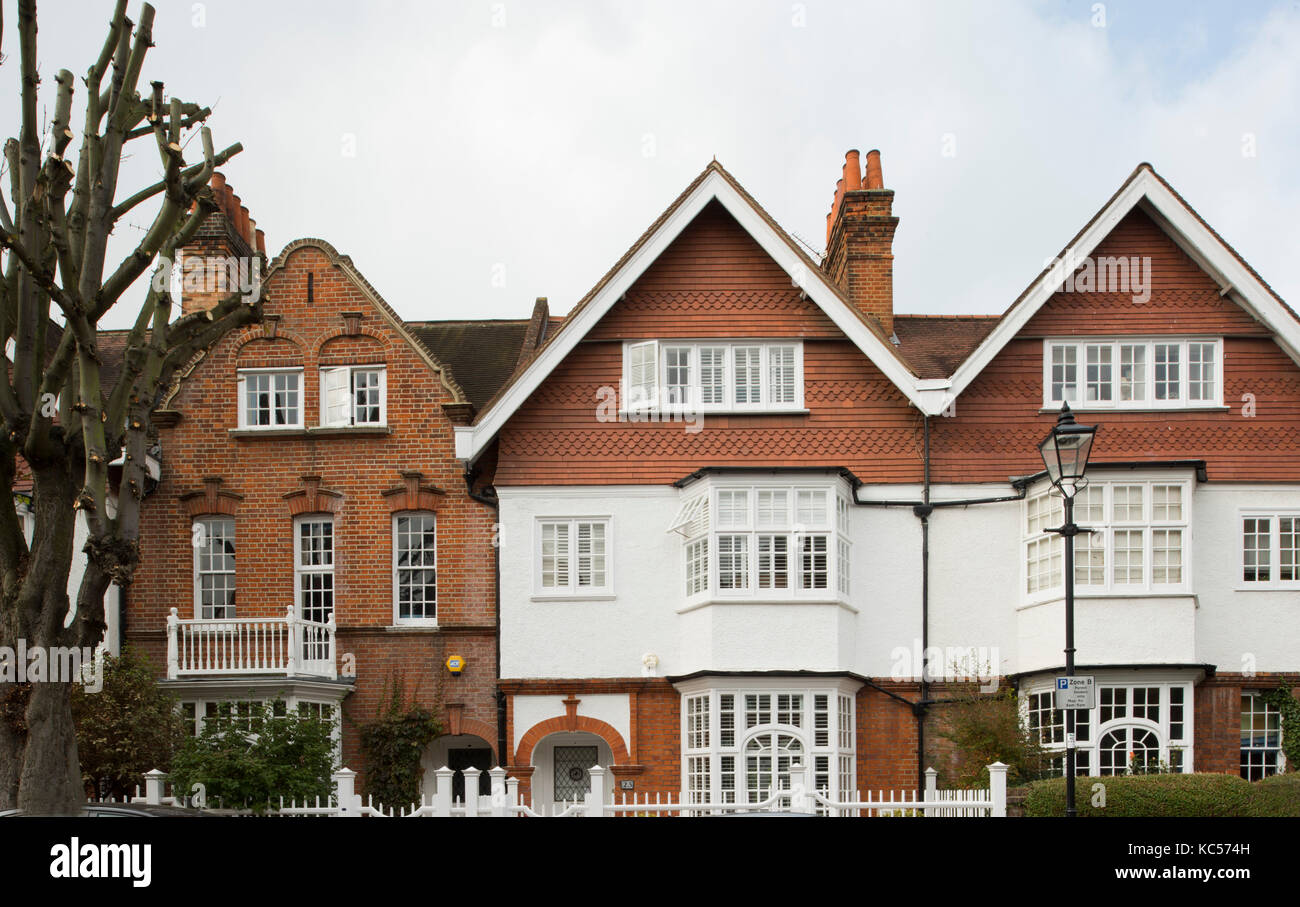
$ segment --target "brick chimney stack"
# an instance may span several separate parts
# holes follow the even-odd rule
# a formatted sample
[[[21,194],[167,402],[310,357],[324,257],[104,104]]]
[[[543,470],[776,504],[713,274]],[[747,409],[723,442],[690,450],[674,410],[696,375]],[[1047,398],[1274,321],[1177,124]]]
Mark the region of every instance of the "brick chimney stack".
[[[213,172],[210,184],[218,209],[206,219],[190,242],[181,251],[181,314],[185,315],[211,308],[236,289],[239,279],[247,281],[265,272],[266,254],[264,233],[249,216],[248,209],[234,193],[221,172]],[[196,260],[204,261],[202,288],[196,288],[192,269],[197,267]],[[251,264],[256,258],[256,270]]]
[[[893,191],[884,188],[879,150],[868,151],[864,178],[858,150],[850,150],[846,155],[842,178],[838,181],[831,210],[827,219],[827,251],[822,264],[823,270],[859,310],[875,319],[887,336],[893,332],[892,243],[898,220],[892,213]]]

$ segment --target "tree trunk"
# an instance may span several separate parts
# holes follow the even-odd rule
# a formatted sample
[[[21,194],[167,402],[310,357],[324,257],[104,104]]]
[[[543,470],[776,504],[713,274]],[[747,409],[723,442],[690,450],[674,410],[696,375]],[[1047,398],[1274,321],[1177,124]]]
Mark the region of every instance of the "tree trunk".
[[[25,718],[27,699],[27,686],[14,683],[0,685],[0,810],[16,808],[18,804],[19,782],[26,741]]]
[[[74,815],[85,796],[82,786],[70,701],[72,684],[67,682],[42,682],[31,684],[31,694],[26,713],[28,727],[39,732],[29,734],[24,756],[19,786],[18,806],[27,813],[37,815]]]

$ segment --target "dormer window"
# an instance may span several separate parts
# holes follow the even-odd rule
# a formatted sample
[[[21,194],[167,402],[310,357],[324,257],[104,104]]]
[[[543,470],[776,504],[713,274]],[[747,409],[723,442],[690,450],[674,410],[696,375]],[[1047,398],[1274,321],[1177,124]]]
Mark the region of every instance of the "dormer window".
[[[289,429],[302,427],[302,369],[246,369],[238,372],[238,424],[241,429]]]
[[[798,411],[803,410],[803,343],[783,341],[669,341],[651,340],[625,343],[622,406],[623,411],[713,411],[717,412]]]
[[[386,370],[384,366],[366,365],[326,368],[321,370],[321,425],[330,427],[353,426],[381,426],[386,424]]]

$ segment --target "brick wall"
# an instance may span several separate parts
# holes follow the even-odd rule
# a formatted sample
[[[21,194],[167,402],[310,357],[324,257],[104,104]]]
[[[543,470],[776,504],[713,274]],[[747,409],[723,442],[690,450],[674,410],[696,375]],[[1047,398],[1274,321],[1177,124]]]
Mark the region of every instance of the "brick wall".
[[[142,514],[142,564],[127,600],[126,638],[151,652],[160,666],[165,665],[165,619],[173,606],[183,619],[195,616],[191,520],[214,505],[233,515],[236,525],[238,616],[281,616],[294,602],[293,515],[314,510],[333,510],[335,539],[335,618],[339,626],[338,651],[355,655],[357,689],[345,706],[345,758],[350,767],[363,771],[354,745],[353,723],[373,716],[384,681],[396,676],[428,706],[453,685],[467,715],[490,726],[489,743],[496,745],[493,510],[469,498],[442,404],[455,401],[447,383],[323,243],[299,242],[269,274],[263,292],[267,323],[229,335],[195,366],[165,408],[181,414],[160,427],[162,478]],[[387,432],[293,432],[237,433],[237,369],[249,367],[301,366],[305,426],[320,424],[319,368],[339,364],[383,364],[387,369]],[[392,530],[394,512],[406,509],[432,510],[437,516],[438,630],[394,630]],[[441,663],[453,648],[470,661],[464,676],[453,682]],[[343,313],[361,313],[358,329],[351,329]]]

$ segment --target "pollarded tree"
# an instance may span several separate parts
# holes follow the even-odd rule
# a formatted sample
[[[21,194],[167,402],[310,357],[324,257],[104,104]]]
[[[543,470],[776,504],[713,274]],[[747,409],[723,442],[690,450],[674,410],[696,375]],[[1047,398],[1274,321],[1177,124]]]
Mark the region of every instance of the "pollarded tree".
[[[78,90],[71,72],[61,69],[54,78],[51,129],[44,136],[38,123],[37,14],[35,0],[18,0],[21,115],[18,137],[5,142],[8,204],[0,192],[0,340],[11,350],[0,401],[0,646],[93,648],[105,630],[103,598],[110,584],[128,587],[139,557],[139,515],[143,500],[152,411],[178,370],[232,329],[260,319],[260,304],[234,291],[210,310],[173,319],[168,280],[154,278],[135,316],[118,378],[110,385],[101,382],[100,321],[156,262],[163,268],[217,207],[208,184],[214,169],[242,149],[238,144],[216,153],[206,124],[210,109],[165,96],[162,81],[139,91],[143,63],[152,43],[153,8],[144,3],[134,24],[127,16],[126,0],[118,1],[101,51]],[[83,797],[71,707],[71,683],[0,683],[0,808],[12,806],[44,815],[72,812]],[[156,146],[164,177],[130,195],[118,190],[119,167],[130,143]],[[145,204],[157,207],[151,224],[134,250],[109,269],[109,236],[124,216]],[[67,591],[76,519],[85,519],[87,566],[73,602]],[[29,543],[13,497],[15,482],[30,477],[34,526]],[[85,99],[79,150],[72,160],[74,100],[78,93]],[[185,162],[183,144],[198,128],[203,161]],[[121,464],[110,482],[110,463]]]

